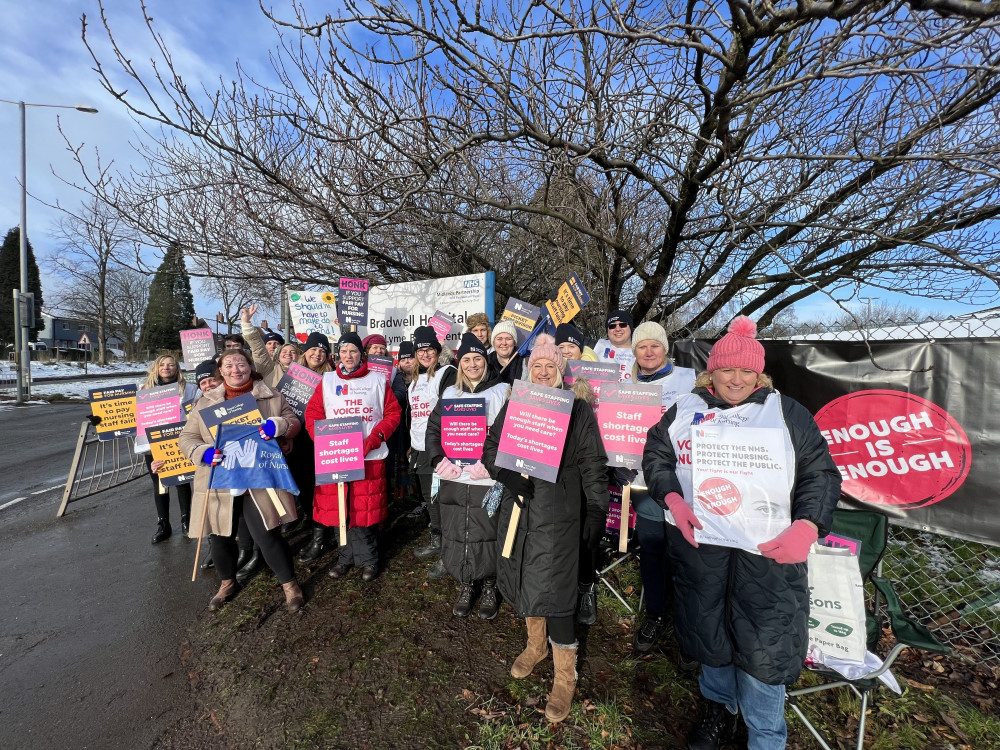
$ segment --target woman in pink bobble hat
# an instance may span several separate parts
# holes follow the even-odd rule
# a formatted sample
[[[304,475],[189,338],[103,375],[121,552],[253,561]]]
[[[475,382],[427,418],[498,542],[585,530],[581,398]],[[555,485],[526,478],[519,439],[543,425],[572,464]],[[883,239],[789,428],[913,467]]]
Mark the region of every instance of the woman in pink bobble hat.
[[[703,703],[698,720],[687,736],[691,750],[718,748],[732,732],[740,713],[749,729],[749,750],[785,748],[787,734],[784,717],[785,686],[797,680],[806,655],[809,605],[806,558],[814,541],[828,533],[840,492],[841,478],[813,416],[801,404],[777,392],[763,371],[765,357],[752,319],[738,316],[711,350],[706,371],[698,376],[693,393],[682,395],[648,434],[642,463],[650,494],[666,510],[668,551],[674,566],[675,632],[681,649],[702,664],[700,683]],[[717,445],[715,469],[725,477],[712,478],[711,447]],[[737,462],[748,467],[742,474],[719,468]],[[765,451],[768,458],[758,465],[756,457]],[[707,450],[692,452],[692,442]]]

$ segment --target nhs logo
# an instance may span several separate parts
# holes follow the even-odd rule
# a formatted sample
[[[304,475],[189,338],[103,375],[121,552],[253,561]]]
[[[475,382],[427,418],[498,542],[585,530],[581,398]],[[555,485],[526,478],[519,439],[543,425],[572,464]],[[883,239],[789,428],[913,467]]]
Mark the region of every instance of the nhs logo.
[[[478,288],[480,285],[480,279],[468,279],[463,281],[463,288],[467,289],[472,288]]]

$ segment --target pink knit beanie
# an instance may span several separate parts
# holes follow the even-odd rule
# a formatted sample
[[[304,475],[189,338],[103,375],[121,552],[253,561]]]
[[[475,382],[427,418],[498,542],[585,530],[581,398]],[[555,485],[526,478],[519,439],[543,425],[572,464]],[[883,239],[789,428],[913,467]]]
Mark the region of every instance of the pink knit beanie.
[[[552,343],[545,342],[535,346],[531,352],[528,362],[529,368],[536,360],[547,360],[552,361],[561,373],[564,368],[564,359],[560,350]]]
[[[739,316],[732,321],[726,334],[718,340],[712,348],[708,359],[707,368],[708,372],[725,368],[735,368],[748,369],[760,374],[764,368],[764,349],[756,338],[756,324],[749,317]]]

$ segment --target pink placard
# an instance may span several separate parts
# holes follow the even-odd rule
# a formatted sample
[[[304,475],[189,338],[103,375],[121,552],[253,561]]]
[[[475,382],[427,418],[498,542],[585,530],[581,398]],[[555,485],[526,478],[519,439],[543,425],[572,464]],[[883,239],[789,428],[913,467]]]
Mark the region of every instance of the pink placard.
[[[334,419],[315,421],[315,472],[317,485],[322,485],[359,480],[365,478],[362,418],[356,417]]]
[[[608,456],[608,465],[639,469],[648,430],[661,419],[662,389],[654,385],[603,383],[597,410],[597,419],[603,445]]]
[[[531,384],[526,381],[518,380],[513,384],[504,422],[496,462],[498,466],[553,483],[557,477],[562,454],[564,450],[574,397],[572,391]]]
[[[455,324],[455,320],[449,315],[438,309],[427,323],[434,329],[434,331],[439,341],[443,342],[448,335]]]
[[[216,354],[214,335],[209,328],[200,328],[180,331],[183,363],[186,371],[193,371],[202,362],[213,358]]]
[[[484,398],[474,399],[442,399],[441,428],[441,444],[447,458],[460,465],[470,465],[481,459],[488,428],[486,403]]]
[[[370,371],[383,374],[387,382],[391,384],[394,366],[393,359],[391,356],[384,356],[374,355],[368,357],[367,364]]]
[[[150,428],[181,421],[181,397],[177,384],[171,384],[138,391],[136,399],[136,410],[137,438],[141,435],[144,441],[146,428]]]

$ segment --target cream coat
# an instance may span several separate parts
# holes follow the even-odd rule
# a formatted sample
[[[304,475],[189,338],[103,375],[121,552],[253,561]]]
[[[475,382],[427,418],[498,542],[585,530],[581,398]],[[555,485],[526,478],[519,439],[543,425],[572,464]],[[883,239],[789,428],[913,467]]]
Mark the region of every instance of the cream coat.
[[[229,536],[233,533],[232,522],[233,499],[227,490],[208,492],[207,530],[203,531],[201,526],[210,468],[202,462],[204,451],[213,447],[214,440],[200,413],[225,400],[225,386],[221,385],[204,394],[196,404],[179,438],[180,451],[197,467],[195,477],[189,537],[195,539],[206,533]],[[299,432],[301,424],[288,403],[283,397],[261,381],[256,381],[251,392],[256,400],[262,417],[276,422],[276,437],[284,438],[285,444]],[[251,496],[269,530],[281,524],[296,520],[295,498],[287,491],[277,490],[276,494],[284,511],[279,514],[268,492],[263,490],[251,490]]]

